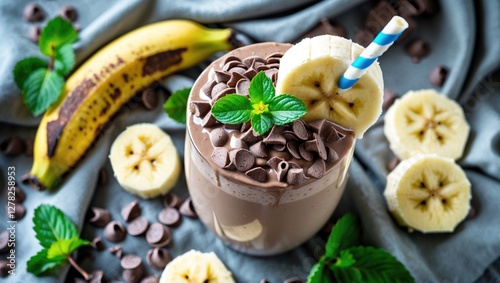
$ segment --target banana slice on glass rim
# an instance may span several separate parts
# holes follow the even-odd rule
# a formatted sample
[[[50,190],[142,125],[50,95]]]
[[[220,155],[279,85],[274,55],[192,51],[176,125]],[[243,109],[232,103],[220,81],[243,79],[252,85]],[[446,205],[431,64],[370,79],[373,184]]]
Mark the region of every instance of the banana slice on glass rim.
[[[410,231],[417,230],[424,233],[437,232],[453,232],[456,227],[467,215],[470,209],[471,185],[464,172],[452,159],[432,154],[419,154],[401,162],[387,177],[387,183],[384,194],[389,210],[400,225],[408,227]]]
[[[409,158],[413,155],[423,153],[432,153],[451,158],[456,160],[462,157],[469,133],[470,127],[465,119],[464,113],[459,104],[434,90],[428,89],[426,90],[410,91],[397,100],[388,110],[384,119],[384,133],[390,144],[391,150],[395,153],[398,158],[403,159]]]
[[[176,148],[169,135],[157,126],[153,124],[144,123],[130,126],[117,137],[112,145],[109,156],[114,173],[119,183],[124,189],[133,194],[146,199],[164,195],[176,184],[181,172],[181,162]]]
[[[370,66],[367,71],[351,89],[339,94],[337,84],[341,76],[364,49],[362,46],[342,37],[327,35],[322,35],[311,38],[307,38],[290,48],[281,59],[276,89],[277,94],[287,94],[295,96],[303,101],[307,107],[309,111],[301,118],[306,121],[311,121],[324,118],[354,131],[356,138],[362,138],[365,131],[376,122],[382,111],[383,93],[383,81],[381,69],[377,62]]]
[[[197,282],[204,283],[202,282],[219,283],[235,283],[231,273],[217,256],[214,252],[204,253],[195,250],[191,250],[187,252],[175,258],[175,259],[168,263],[161,276],[159,282],[162,283],[188,283]]]

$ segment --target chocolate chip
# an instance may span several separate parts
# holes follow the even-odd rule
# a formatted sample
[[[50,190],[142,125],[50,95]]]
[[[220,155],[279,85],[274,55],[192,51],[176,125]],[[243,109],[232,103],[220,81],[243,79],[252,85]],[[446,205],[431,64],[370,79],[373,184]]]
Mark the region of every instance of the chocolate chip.
[[[210,80],[212,81],[209,81],[205,84],[203,86],[201,89],[201,90],[207,97],[211,98],[213,88],[214,88],[217,83],[215,80]]]
[[[236,89],[231,87],[229,87],[219,91],[219,92],[212,95],[212,101],[213,103],[223,97],[229,94],[234,94],[236,93]]]
[[[250,152],[256,157],[265,157],[267,156],[266,145],[261,141],[259,141],[249,147]]]
[[[284,130],[283,132],[283,136],[287,141],[294,140],[292,141],[297,141],[298,139],[294,132],[289,130]]]
[[[420,38],[415,38],[415,39],[408,43],[405,48],[406,53],[411,57],[413,62],[415,63],[419,63],[419,61],[429,55],[430,51],[430,47],[429,43]]]
[[[230,163],[229,154],[228,150],[226,148],[222,147],[215,147],[213,151],[211,156],[212,160],[217,166],[221,168],[225,168]]]
[[[182,202],[182,201],[181,197],[174,193],[169,192],[169,193],[166,194],[163,199],[163,203],[165,207],[179,208]]]
[[[303,159],[307,161],[313,161],[314,159],[314,154],[310,151],[307,150],[305,146],[305,143],[301,144],[300,143],[298,150],[299,148],[299,153],[302,158]]]
[[[318,179],[322,177],[323,177],[324,173],[325,173],[326,169],[325,161],[321,159],[317,159],[307,170],[307,175],[314,178]]]
[[[125,282],[126,283],[139,283],[144,275],[144,269],[141,265],[141,267],[136,269],[130,270],[123,270],[122,275],[122,277]]]
[[[14,207],[14,212],[12,213],[11,207],[12,206],[6,206],[7,215],[8,213],[9,215],[9,219],[12,220],[20,220],[25,216],[26,212],[26,208],[20,203],[16,203]],[[11,218],[12,217],[14,218]]]
[[[98,227],[103,227],[107,225],[110,222],[111,218],[110,214],[108,210],[96,207],[92,207],[89,211],[89,222],[95,226]]]
[[[100,251],[104,250],[105,248],[104,242],[103,242],[101,237],[97,237],[92,240],[92,246],[95,250]]]
[[[8,191],[11,193],[13,192],[15,197],[14,196],[13,202],[18,203],[23,203],[26,198],[26,196],[24,192],[20,187],[16,186],[14,186],[14,191]]]
[[[269,283],[271,282],[264,278],[262,279],[261,279],[260,283]]]
[[[221,147],[225,145],[228,140],[228,135],[226,131],[222,128],[214,128],[210,133],[210,138],[211,142],[214,147]]]
[[[104,272],[101,270],[96,270],[91,273],[91,278],[90,283],[100,283],[107,282],[106,277],[105,279]]]
[[[288,170],[286,179],[287,183],[293,186],[298,185],[299,185],[303,182],[309,179],[305,174],[303,168],[292,168]]]
[[[214,73],[215,81],[218,83],[227,83],[231,77],[231,75],[226,72],[219,71],[215,71]]]
[[[255,133],[253,129],[248,129],[247,131],[243,132],[244,133],[240,135],[240,139],[245,142],[250,144],[256,142],[260,140],[262,138],[256,133]],[[245,127],[245,122],[242,127],[242,128]]]
[[[476,214],[477,214],[476,210],[474,206],[470,206],[470,207],[467,217],[466,215],[466,219],[470,220],[471,219],[475,218]]]
[[[183,203],[180,208],[179,210],[182,215],[192,218],[197,218],[197,214],[194,208],[191,197],[188,197]]]
[[[448,73],[448,69],[445,67],[441,65],[436,67],[430,72],[429,79],[430,83],[436,86],[441,87],[444,83]]]
[[[307,141],[304,143],[306,151],[312,151],[318,153],[319,157],[324,160],[328,159],[327,158],[327,155],[326,148],[321,137],[318,134],[314,133],[314,139],[312,140]]]
[[[300,120],[295,120],[292,125],[292,129],[295,134],[299,139],[303,140],[307,140],[308,138],[308,134],[304,121]]]
[[[237,73],[242,75],[243,77],[246,71],[246,69],[241,67],[236,67],[229,70],[230,73]]]
[[[38,43],[41,34],[41,30],[40,26],[36,25],[35,25],[28,27],[27,35],[30,40],[36,43]]]
[[[266,60],[263,58],[259,56],[255,55],[251,56],[249,56],[244,59],[243,59],[242,63],[249,67],[253,65],[255,61],[257,62],[266,63]]]
[[[124,282],[129,282],[136,283],[140,281],[143,276],[144,272],[144,268],[142,266],[142,261],[140,257],[136,255],[127,255],[122,258],[120,262],[121,267],[124,269],[122,273],[122,278],[126,281]]]
[[[272,68],[274,66],[269,65],[270,69],[264,71],[265,74],[269,79],[273,80],[273,76],[274,74],[278,73],[278,69]],[[279,64],[275,64],[278,66],[279,68]]]
[[[33,2],[26,5],[23,11],[23,16],[26,21],[30,22],[34,22],[43,21],[45,18],[45,13],[42,9],[38,4]]]
[[[286,140],[283,135],[283,127],[277,126],[276,125],[272,127],[270,131],[263,140],[264,143],[269,144],[273,144],[286,145]]]
[[[268,65],[260,64],[257,67],[256,65],[256,69],[258,72],[263,71],[269,70],[271,68]]]
[[[255,162],[255,158],[252,153],[248,150],[244,149],[236,149],[230,151],[229,154],[231,162],[235,165],[236,169],[243,172],[248,170],[253,167]]]
[[[253,69],[248,69],[243,75],[249,80],[244,80],[248,85],[247,84],[247,88],[249,84],[252,79],[257,75],[257,71]],[[248,94],[248,88],[247,90],[243,90],[247,93],[244,94]],[[237,83],[237,90],[239,89]],[[238,93],[240,93],[239,91]],[[243,94],[242,92],[241,94]]]
[[[142,283],[158,283],[159,281],[159,277],[156,275],[150,275],[145,277],[139,282]]]
[[[391,5],[388,1],[379,1],[369,12],[365,20],[365,28],[373,34],[378,34],[383,28],[392,18],[392,17],[397,15],[397,11]]]
[[[271,58],[279,58],[283,57],[284,53],[282,52],[276,51],[278,52],[274,52],[266,56],[265,59],[268,60]]]
[[[382,108],[384,111],[388,109],[394,102],[397,97],[396,93],[392,90],[390,89],[384,88],[383,103]]]
[[[5,230],[0,233],[0,253],[3,253],[9,250],[8,244],[9,236],[9,232],[6,230]]]
[[[261,167],[255,167],[245,172],[245,175],[254,180],[258,182],[259,182],[263,183],[267,181],[267,175],[266,170]]]
[[[116,245],[114,246],[110,248],[109,247],[109,252],[115,256],[120,259],[123,257],[123,251],[121,246],[120,245]]]
[[[248,144],[240,139],[234,139],[231,144],[231,147],[234,149],[249,149]]]
[[[284,159],[276,156],[273,156],[268,160],[266,164],[272,169],[276,171],[278,170],[278,166],[280,162],[284,161]]]
[[[158,219],[161,223],[166,225],[175,227],[176,226],[180,223],[181,219],[179,211],[177,209],[169,207],[164,207],[166,208],[162,209],[158,215]]]
[[[136,255],[131,254],[125,256],[121,259],[120,264],[123,269],[133,269],[138,268],[141,264],[142,261],[140,257]]]
[[[139,216],[132,220],[127,226],[127,232],[132,236],[138,236],[144,234],[148,228],[149,224],[147,220],[143,217]]]
[[[237,73],[232,73],[230,77],[230,79],[227,83],[228,86],[232,88],[236,87],[237,83],[241,80],[246,80],[246,77],[244,75]],[[236,90],[235,91],[236,93]]]
[[[228,61],[227,64],[226,62],[222,68],[223,71],[229,71],[229,70],[237,67],[238,66],[245,65],[240,62],[241,61],[235,60],[231,60],[233,61]]]
[[[28,171],[24,173],[20,178],[21,183],[25,185],[31,185],[31,175],[30,171]]]
[[[160,248],[165,246],[169,244],[172,240],[171,233],[168,227],[160,223],[155,223],[151,224],[146,233],[146,239],[149,245],[153,247],[156,247]]]
[[[206,114],[211,110],[211,106],[209,102],[205,101],[193,101],[190,103],[192,114],[194,115],[201,118],[205,117]]]
[[[157,106],[159,102],[158,95],[157,91],[152,88],[147,88],[142,91],[141,98],[142,103],[146,109],[151,110],[155,109]]]
[[[227,64],[229,62],[234,61],[238,63],[242,62],[241,61],[241,59],[239,57],[231,55],[230,55],[223,59],[222,63],[221,61],[221,66],[223,66]]]
[[[375,36],[373,33],[365,29],[360,29],[362,30],[358,30],[355,35],[355,42],[365,47],[367,47],[373,40]]]
[[[276,171],[278,181],[282,182],[283,181],[284,181],[289,168],[289,163],[286,161],[281,161],[278,165]]]
[[[301,159],[301,156],[299,150],[299,146],[297,142],[297,141],[290,140],[292,141],[288,141],[286,145],[288,151],[293,157],[297,159]]]
[[[251,122],[249,121],[242,123],[240,131],[241,132],[243,133],[249,131],[247,130],[251,129]]]
[[[214,125],[215,125],[216,121],[215,117],[212,116],[211,111],[202,119],[201,125],[204,127],[210,127]]]
[[[328,164],[332,163],[339,159],[339,155],[337,153],[333,148],[329,147],[327,149],[328,155],[327,160],[326,160]]]
[[[216,95],[227,88],[227,85],[224,83],[216,83],[211,90],[209,98],[210,96],[213,99],[215,99]]]
[[[73,6],[67,5],[65,6],[64,6],[59,10],[59,14],[62,18],[71,22],[73,22],[77,19],[78,15],[77,11],[76,10]]]
[[[148,251],[146,257],[147,263],[152,267],[158,270],[161,270],[172,260],[172,256],[170,254],[167,249],[161,248],[153,248]]]
[[[395,167],[399,164],[400,160],[396,157],[395,157],[393,158],[392,158],[390,162],[387,165],[387,169],[389,172],[395,169]]]
[[[105,168],[101,168],[99,172],[98,183],[98,184],[102,186],[106,185],[108,180],[108,176],[107,172]]]
[[[3,155],[8,156],[14,157],[19,155],[23,153],[25,149],[24,143],[23,143],[22,139],[16,136],[15,136],[8,138],[1,143],[0,144],[0,151]]]
[[[283,283],[304,283],[304,281],[298,277],[294,277],[286,279]]]
[[[121,209],[121,215],[123,219],[127,222],[129,222],[135,218],[141,215],[141,209],[137,200],[135,200],[126,205]]]
[[[307,123],[307,126],[313,130],[315,132],[319,134],[321,134],[321,131],[325,123],[326,119],[319,119],[317,120],[311,121]]]
[[[104,235],[106,239],[112,242],[120,242],[124,240],[126,236],[125,228],[123,226],[120,222],[116,221],[111,221],[105,226],[104,231]]]
[[[228,131],[234,130],[238,130],[240,129],[242,124],[241,123],[239,124],[225,124],[224,123],[223,128]]]
[[[0,277],[3,278],[7,277],[10,273],[9,272],[11,269],[8,264],[10,263],[6,260],[2,259],[0,259]]]

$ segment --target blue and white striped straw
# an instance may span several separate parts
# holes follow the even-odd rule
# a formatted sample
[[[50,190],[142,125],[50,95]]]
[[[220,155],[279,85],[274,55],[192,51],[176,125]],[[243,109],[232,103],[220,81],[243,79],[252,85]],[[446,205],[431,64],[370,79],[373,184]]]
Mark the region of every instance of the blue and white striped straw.
[[[370,44],[355,60],[348,68],[339,80],[338,83],[338,93],[346,91],[353,87],[356,83],[365,73],[370,66],[397,40],[404,30],[408,28],[408,23],[401,17],[395,15]]]

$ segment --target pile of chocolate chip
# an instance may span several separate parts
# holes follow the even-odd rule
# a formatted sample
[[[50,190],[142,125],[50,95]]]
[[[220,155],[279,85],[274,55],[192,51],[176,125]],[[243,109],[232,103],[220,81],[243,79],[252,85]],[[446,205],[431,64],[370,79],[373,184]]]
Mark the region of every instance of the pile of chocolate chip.
[[[279,64],[282,53],[274,53],[264,58],[254,55],[241,59],[235,56],[229,56],[222,62],[223,66],[221,71],[213,71],[212,78],[201,89],[210,100],[192,101],[190,107],[193,115],[201,119],[201,125],[210,130],[210,139],[214,148],[211,158],[217,166],[224,169],[240,171],[253,180],[264,183],[268,181],[267,168],[273,169],[279,182],[285,182],[290,185],[298,185],[311,177],[320,179],[326,171],[326,165],[338,160],[338,155],[334,149],[334,145],[346,136],[337,130],[333,123],[324,119],[306,123],[300,119],[286,125],[278,126],[273,126],[267,134],[259,135],[251,128],[250,122],[234,125],[218,123],[211,113],[211,107],[217,100],[226,95],[235,93],[241,95],[248,96],[249,81],[261,70],[276,84]],[[239,136],[229,150],[225,146],[230,138],[231,132],[239,133]],[[280,152],[279,156],[270,157],[269,151]],[[302,162],[293,161],[308,161],[308,166],[303,168]]]
[[[172,236],[170,228],[177,227],[180,223],[182,219],[180,214],[192,218],[196,218],[197,216],[192,204],[191,198],[187,198],[184,202],[177,194],[169,193],[163,199],[164,207],[158,214],[158,222],[150,224],[147,219],[141,216],[142,210],[137,199],[123,207],[120,214],[123,219],[127,224],[126,229],[123,223],[117,220],[113,220],[109,211],[105,209],[97,207],[90,207],[88,215],[88,220],[93,226],[104,228],[104,236],[106,240],[112,243],[119,243],[126,239],[127,233],[131,236],[144,236],[151,248],[145,256],[148,265],[157,270],[162,270],[172,260],[172,256],[166,248],[172,241]],[[145,276],[145,270],[140,256],[133,254],[124,255],[121,245],[115,244],[107,250],[119,259],[122,270],[122,279],[126,282],[158,282],[158,276],[155,275]],[[102,251],[106,248],[102,237],[97,237],[92,240],[92,247],[98,251]],[[93,282],[101,282],[106,280],[102,271],[94,271],[92,274],[93,278]]]
[[[26,21],[32,23],[45,21],[46,13],[38,3],[33,2],[28,4],[24,8],[23,13],[23,17]],[[78,16],[77,10],[71,5],[65,5],[59,9],[58,14],[61,18],[72,23],[77,32],[81,27],[74,23],[77,20]],[[34,25],[29,28],[28,33],[28,37],[34,42],[38,42],[42,31],[40,25]]]

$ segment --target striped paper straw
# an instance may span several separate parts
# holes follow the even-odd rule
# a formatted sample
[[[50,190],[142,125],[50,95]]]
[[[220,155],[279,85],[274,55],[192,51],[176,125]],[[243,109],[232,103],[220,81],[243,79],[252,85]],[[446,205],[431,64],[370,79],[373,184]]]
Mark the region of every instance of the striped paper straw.
[[[349,90],[365,73],[370,66],[397,40],[404,30],[408,28],[408,23],[401,17],[395,15],[370,44],[355,60],[348,68],[346,71],[338,81],[339,93]]]

